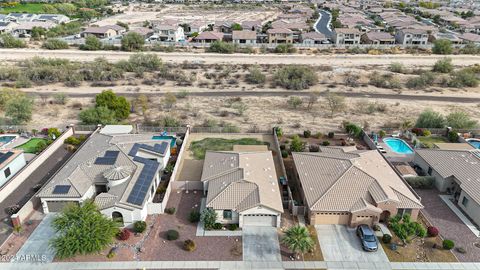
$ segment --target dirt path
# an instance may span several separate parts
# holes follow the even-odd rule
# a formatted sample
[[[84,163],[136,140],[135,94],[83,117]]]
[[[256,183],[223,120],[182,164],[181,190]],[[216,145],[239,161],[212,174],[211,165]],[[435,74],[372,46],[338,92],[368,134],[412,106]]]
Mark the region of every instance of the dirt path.
[[[409,55],[405,54],[397,55],[349,55],[345,54],[333,55],[309,55],[305,54],[283,55],[265,54],[267,55],[247,54],[231,54],[227,55],[207,53],[163,53],[153,52],[163,59],[164,62],[180,63],[188,61],[200,62],[206,64],[215,64],[219,63],[228,64],[268,64],[272,65],[285,64],[299,64],[320,66],[325,65],[341,67],[376,66],[385,66],[395,62],[403,63],[406,66],[431,66],[439,59],[446,57],[442,55]],[[127,52],[103,51],[56,50],[54,51],[49,50],[35,49],[0,49],[0,61],[18,61],[27,59],[35,56],[57,58],[64,58],[76,61],[90,61],[98,57],[105,57],[111,61],[116,61],[126,59],[133,53]],[[480,56],[466,55],[451,55],[454,65],[461,66],[471,65],[480,63]]]

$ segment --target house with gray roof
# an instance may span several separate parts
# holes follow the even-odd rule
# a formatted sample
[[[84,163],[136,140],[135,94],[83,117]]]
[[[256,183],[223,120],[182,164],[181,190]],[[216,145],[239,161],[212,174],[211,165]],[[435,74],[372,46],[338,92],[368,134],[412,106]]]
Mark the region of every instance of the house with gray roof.
[[[238,224],[240,228],[246,225],[280,227],[281,217],[283,209],[280,193],[279,181],[276,174],[272,153],[268,151],[238,152],[234,151],[207,151],[205,158],[201,180],[204,186],[204,193],[207,195],[206,200],[206,207],[214,209],[217,213],[217,222],[224,224]]]
[[[480,150],[453,150],[431,149],[417,149],[415,152],[414,163],[421,168],[427,174],[435,178],[435,186],[441,192],[452,194],[455,204],[474,221],[477,225],[480,224]]]
[[[170,155],[171,140],[156,139],[152,134],[118,134],[119,127],[112,129],[107,126],[106,131],[111,130],[115,132],[95,132],[51,178],[45,186],[39,191],[38,196],[41,201],[44,213],[59,212],[69,203],[80,204],[87,200],[93,200],[103,214],[114,219],[122,221],[126,227],[137,221],[146,219],[148,213],[148,204],[152,202],[156,191],[161,181],[161,174],[168,162]]]
[[[354,147],[320,147],[320,152],[304,152],[292,153],[295,170],[294,175],[299,182],[302,197],[309,223],[313,225],[322,224],[341,224],[355,227],[361,224],[371,225],[388,220],[390,216],[409,214],[415,220],[423,207],[418,196],[409,187],[401,176],[395,171],[377,150],[358,150]]]

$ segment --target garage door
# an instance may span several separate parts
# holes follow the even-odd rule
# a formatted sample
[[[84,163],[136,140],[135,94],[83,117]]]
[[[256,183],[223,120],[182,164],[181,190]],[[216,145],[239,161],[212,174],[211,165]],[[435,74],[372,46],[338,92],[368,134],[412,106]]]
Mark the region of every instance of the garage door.
[[[61,212],[66,205],[70,203],[74,203],[78,205],[78,202],[72,201],[47,201],[47,205],[49,213],[50,212]]]
[[[276,227],[277,222],[277,216],[275,215],[263,215],[257,214],[259,215],[243,215],[243,226],[272,226]]]
[[[350,217],[349,213],[335,212],[330,212],[328,213],[320,213],[314,214],[315,216],[315,224],[319,225],[324,224],[336,224],[345,225],[349,223]]]

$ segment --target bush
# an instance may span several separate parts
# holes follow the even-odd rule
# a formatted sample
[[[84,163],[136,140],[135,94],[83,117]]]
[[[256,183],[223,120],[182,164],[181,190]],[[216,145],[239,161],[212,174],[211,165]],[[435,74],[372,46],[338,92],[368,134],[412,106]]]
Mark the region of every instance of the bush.
[[[287,101],[287,103],[291,108],[296,109],[300,106],[302,105],[303,101],[300,97],[296,96],[291,96]]]
[[[298,135],[294,135],[292,139],[292,141],[290,145],[290,151],[293,152],[301,152],[303,151],[305,146]]]
[[[405,73],[405,69],[403,64],[402,63],[394,62],[393,64],[392,62],[389,68],[390,71],[396,73]]]
[[[309,145],[309,152],[319,152],[320,150],[319,145],[314,144],[310,144],[312,145]]]
[[[454,68],[452,63],[452,59],[450,58],[445,58],[439,60],[434,64],[433,69],[434,72],[447,73],[448,73],[452,72]]]
[[[452,131],[449,132],[447,136],[448,136],[448,140],[451,142],[458,142],[459,138],[459,136],[457,132],[452,130]]]
[[[355,137],[359,139],[362,133],[362,128],[359,126],[353,123],[348,122],[344,124],[345,131],[349,134],[349,136]]]
[[[452,74],[451,79],[447,84],[448,86],[457,88],[466,87],[474,87],[478,86],[478,80],[475,73],[469,70],[464,69],[459,71]]]
[[[223,227],[221,223],[214,223],[213,228],[215,230],[219,230],[223,228],[221,227]]]
[[[49,50],[68,49],[69,47],[68,43],[62,40],[56,39],[49,39],[43,43],[42,47]]]
[[[431,136],[431,132],[427,129],[425,129],[424,128],[423,133],[422,135],[426,137]]]
[[[79,139],[74,136],[71,136],[66,139],[65,139],[64,143],[67,144],[75,145],[76,146],[80,144],[82,142]]]
[[[328,138],[333,139],[335,135],[335,133],[333,132],[329,132],[328,134]]]
[[[100,50],[103,48],[103,44],[102,43],[97,37],[93,36],[89,36],[85,38],[85,44],[81,44],[79,48],[81,50],[87,50],[91,51]]]
[[[391,74],[379,74],[379,73],[375,71],[370,76],[370,80],[369,82],[370,84],[380,88],[393,89],[397,89],[401,88],[401,86],[400,82],[396,77]]]
[[[122,50],[127,51],[138,51],[142,49],[145,42],[144,38],[139,34],[135,32],[130,32],[123,36],[123,37],[121,41],[121,46]]]
[[[206,50],[209,52],[219,53],[228,54],[234,53],[236,48],[234,44],[221,41],[215,41],[211,43],[209,48]]]
[[[23,41],[14,37],[10,34],[1,34],[0,37],[0,48],[24,48],[26,47],[26,43]]]
[[[287,158],[288,156],[289,155],[287,150],[281,150],[282,159],[283,158]]]
[[[303,66],[297,66],[287,66],[280,69],[276,72],[273,78],[275,85],[283,87],[283,88],[296,90],[307,89],[311,86],[315,85],[317,83],[318,79],[317,75],[311,68]]]
[[[294,53],[296,52],[296,48],[294,48],[292,44],[280,44],[276,46],[274,50],[274,53],[286,54],[287,53]]]
[[[118,235],[117,233],[117,238],[120,240],[125,241],[129,239],[131,234],[129,230],[125,228],[123,230],[119,231]]]
[[[201,213],[201,217],[200,218],[204,225],[205,230],[209,230],[213,229],[217,218],[217,214],[213,209],[209,208],[205,208]]]
[[[389,244],[391,242],[392,238],[392,236],[388,234],[384,234],[382,238],[382,242],[386,244]]]
[[[426,109],[421,113],[417,119],[415,126],[415,127],[420,128],[441,128],[445,127],[445,118],[440,113],[436,112],[431,109]]]
[[[165,214],[166,213],[170,215],[173,215],[175,213],[176,209],[173,207],[169,207],[171,208],[166,208],[165,210]]]
[[[417,176],[413,177],[405,177],[405,179],[412,188],[423,189],[429,189],[433,188],[435,180],[435,178],[431,176]]]
[[[446,120],[447,126],[451,127],[455,129],[473,129],[478,126],[478,122],[477,121],[472,119],[466,112],[460,111],[455,111],[446,116]]]
[[[237,230],[239,228],[238,224],[228,224],[228,230],[233,231]]]
[[[438,228],[433,226],[429,226],[427,229],[427,235],[430,237],[434,237],[438,236],[439,232]]]
[[[139,233],[143,233],[146,229],[147,225],[145,221],[136,221],[134,224],[134,232]]]
[[[442,245],[444,249],[449,250],[453,249],[455,245],[454,242],[454,241],[446,239],[444,241],[443,239]]]
[[[175,230],[168,230],[166,236],[167,236],[167,240],[171,241],[176,240],[179,238],[179,232]]]
[[[200,212],[199,212],[195,210],[194,210],[190,212],[189,217],[189,221],[192,223],[196,223],[200,221],[200,216],[201,216]]]
[[[247,83],[254,84],[261,84],[265,83],[266,79],[266,78],[265,74],[262,73],[258,67],[253,67],[249,69],[249,73],[245,76]]]
[[[411,132],[418,136],[423,136],[424,132],[422,128],[412,128]]]
[[[190,252],[195,250],[196,249],[196,245],[194,241],[190,239],[184,241],[184,245],[183,246],[186,251],[190,251]]]
[[[422,73],[420,76],[408,79],[406,83],[406,87],[411,89],[415,89],[424,88],[432,85],[435,79],[434,75],[430,72],[424,72],[426,73]]]
[[[311,135],[311,131],[309,130],[304,130],[303,135],[304,133],[304,138],[309,138]]]
[[[322,144],[324,146],[329,146],[330,144],[330,142],[328,141],[323,141]]]
[[[451,43],[451,41],[443,39],[439,39],[434,42],[434,47],[433,45],[432,52],[435,54],[443,54],[443,55],[447,54],[451,54],[453,51]]]

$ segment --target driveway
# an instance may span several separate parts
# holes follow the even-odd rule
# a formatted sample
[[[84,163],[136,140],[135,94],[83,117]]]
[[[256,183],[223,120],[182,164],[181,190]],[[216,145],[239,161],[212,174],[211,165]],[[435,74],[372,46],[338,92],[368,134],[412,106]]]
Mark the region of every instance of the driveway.
[[[44,218],[17,253],[15,257],[12,261],[15,262],[37,262],[48,263],[52,262],[55,256],[54,250],[49,247],[49,241],[55,234],[54,229],[50,226],[56,214],[48,213]]]
[[[354,229],[350,229],[343,225],[316,225],[315,228],[316,228],[319,242],[325,261],[360,262],[389,262],[389,261],[380,243],[378,252],[364,252]]]
[[[246,261],[266,262],[277,261],[281,261],[280,248],[278,239],[277,228],[271,227],[264,227],[246,226],[242,228],[243,235],[243,260]]]

